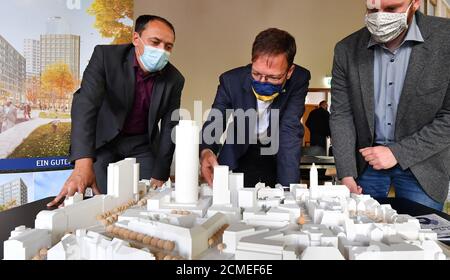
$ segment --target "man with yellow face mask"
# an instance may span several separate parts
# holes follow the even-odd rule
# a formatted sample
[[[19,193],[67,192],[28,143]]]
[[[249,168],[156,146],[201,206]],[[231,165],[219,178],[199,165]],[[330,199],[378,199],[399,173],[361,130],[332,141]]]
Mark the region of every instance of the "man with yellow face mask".
[[[309,71],[293,63],[297,48],[295,40],[289,33],[272,27],[258,34],[254,42],[252,52],[252,64],[231,70],[221,75],[216,97],[207,121],[203,128],[200,160],[202,177],[212,186],[213,174],[213,169],[217,164],[226,165],[235,172],[244,173],[244,186],[249,187],[254,187],[256,183],[261,182],[273,187],[277,183],[287,186],[292,183],[299,183],[300,177],[299,169],[303,130],[300,120],[304,111],[304,104],[309,85],[310,75]],[[227,126],[228,117],[233,113],[233,121],[228,127],[224,145],[220,146],[220,139]]]
[[[386,197],[391,186],[395,187],[396,197],[406,198],[436,209],[441,210],[448,193],[450,168],[450,20],[426,16],[419,12],[420,0],[367,0],[367,11],[365,17],[366,27],[339,42],[336,47],[333,68],[331,114],[330,121],[331,135],[338,176],[351,192],[369,194],[376,198]]]

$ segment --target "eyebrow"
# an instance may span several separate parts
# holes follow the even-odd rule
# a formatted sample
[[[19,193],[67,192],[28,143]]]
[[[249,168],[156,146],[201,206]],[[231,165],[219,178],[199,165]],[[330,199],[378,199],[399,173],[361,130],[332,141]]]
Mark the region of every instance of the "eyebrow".
[[[391,4],[385,7],[381,7],[380,9],[376,8],[370,8],[372,9],[367,8],[368,11],[375,11],[382,10],[391,9],[395,9],[400,7],[404,4],[402,3],[393,3],[395,4]]]
[[[268,77],[275,78],[279,78],[279,77],[284,75],[285,74],[271,75],[266,75],[262,74],[255,70],[252,70],[252,73],[258,75],[262,75]]]
[[[164,43],[165,44],[169,46],[173,46],[174,44],[175,43],[167,42],[158,37],[148,37],[147,40],[157,40]]]

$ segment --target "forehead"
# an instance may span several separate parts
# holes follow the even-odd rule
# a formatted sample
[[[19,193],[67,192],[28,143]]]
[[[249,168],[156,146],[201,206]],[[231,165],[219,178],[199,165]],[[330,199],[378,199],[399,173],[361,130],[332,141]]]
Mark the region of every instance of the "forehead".
[[[175,40],[174,32],[172,30],[167,24],[159,20],[155,20],[148,23],[142,33],[143,38],[144,37],[157,37],[167,42],[173,43]]]
[[[284,71],[285,71],[288,65],[287,59],[285,54],[279,54],[277,55],[261,55],[254,60],[252,66],[253,69],[257,71],[261,71],[261,73],[264,72],[268,71],[273,72],[278,72],[275,74],[279,74]]]
[[[368,9],[380,9],[383,7],[389,6],[392,5],[401,5],[405,3],[406,2],[411,2],[408,0],[366,0],[366,4]]]

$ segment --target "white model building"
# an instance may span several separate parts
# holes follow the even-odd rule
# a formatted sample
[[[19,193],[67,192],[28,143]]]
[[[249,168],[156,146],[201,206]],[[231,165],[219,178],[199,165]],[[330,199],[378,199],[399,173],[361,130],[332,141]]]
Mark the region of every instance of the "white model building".
[[[47,258],[49,260],[155,260],[155,258],[150,252],[130,247],[129,242],[114,238],[112,240],[96,232],[83,230],[77,230],[75,235],[73,234],[69,234],[64,236],[61,241],[49,250]]]
[[[108,169],[108,194],[96,196],[85,201],[80,193],[66,199],[64,207],[51,211],[42,211],[37,215],[34,230],[18,226],[4,243],[4,259],[31,259],[39,253],[48,251],[46,258],[63,260],[74,259],[160,259],[249,259],[294,260],[329,259],[335,260],[390,259],[415,259],[438,260],[446,259],[444,252],[437,242],[437,233],[421,229],[418,220],[408,215],[400,215],[389,205],[381,205],[370,196],[350,194],[346,186],[318,185],[317,172],[314,165],[311,172],[311,186],[292,184],[287,192],[281,185],[271,189],[260,183],[253,188],[244,188],[244,174],[232,174],[226,166],[215,167],[213,189],[209,186],[198,186],[198,150],[195,146],[198,130],[194,122],[182,121],[177,128],[177,165],[175,186],[169,181],[160,189],[147,191],[149,181],[139,181],[139,166],[133,158],[110,165]]]
[[[229,172],[229,166],[214,166],[214,172],[213,187],[212,191],[213,201],[212,206],[208,208],[207,216],[211,217],[218,213],[225,214],[229,223],[238,222],[242,219],[241,210],[239,207],[239,191],[243,189],[243,174],[234,174]]]
[[[175,174],[177,181],[175,189],[175,199],[177,203],[195,204],[198,200],[198,180],[199,158],[199,128],[195,121],[185,120],[181,120],[176,127]]]
[[[134,191],[138,192],[139,170],[139,165],[133,157],[108,166],[108,191],[107,195],[98,195],[83,201],[83,196],[77,193],[72,197],[65,199],[65,207],[50,211],[46,210],[39,212],[35,221],[35,227],[38,229],[45,229],[51,231],[52,240],[52,244],[56,244],[66,232],[73,232],[78,229],[86,228],[98,224],[96,217],[101,214],[111,210],[129,201],[134,200],[136,194]]]
[[[51,238],[49,230],[35,229],[29,229],[24,226],[20,226],[15,228],[15,230],[11,232],[10,238],[4,242],[4,260],[24,260],[31,259],[38,254],[40,250],[44,248],[47,249],[51,247]]]
[[[228,166],[214,166],[213,195],[213,205],[230,205],[231,201],[229,186],[229,170]]]

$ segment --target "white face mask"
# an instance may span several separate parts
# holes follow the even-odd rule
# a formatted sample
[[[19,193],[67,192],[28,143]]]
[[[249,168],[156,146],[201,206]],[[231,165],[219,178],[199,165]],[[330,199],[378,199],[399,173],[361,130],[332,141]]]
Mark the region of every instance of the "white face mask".
[[[412,1],[405,13],[395,13],[379,12],[367,14],[365,19],[366,25],[374,40],[379,43],[386,43],[391,41],[395,39],[403,32],[408,29],[408,24],[407,22],[409,10],[413,3]]]

